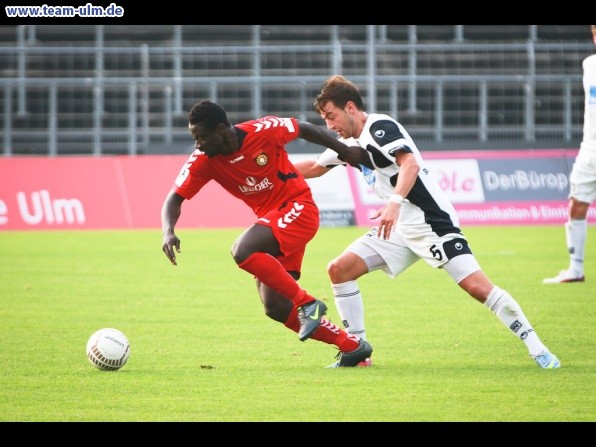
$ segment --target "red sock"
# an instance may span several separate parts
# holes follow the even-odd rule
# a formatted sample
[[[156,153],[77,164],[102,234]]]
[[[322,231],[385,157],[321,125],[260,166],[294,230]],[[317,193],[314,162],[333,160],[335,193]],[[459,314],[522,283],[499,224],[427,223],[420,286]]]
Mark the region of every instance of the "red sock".
[[[296,307],[293,307],[290,312],[288,318],[284,324],[285,324],[285,326],[297,333],[299,332],[300,327],[300,323],[297,316],[297,311]]]
[[[359,338],[356,336],[347,332],[328,320],[322,318],[321,325],[315,331],[311,338],[329,344],[336,345],[340,351],[349,352],[357,348],[359,344]],[[297,312],[296,308],[293,308],[284,325],[298,334],[300,326],[297,316]]]
[[[279,261],[274,257],[266,253],[260,252],[255,252],[239,265],[240,268],[252,274],[263,283],[269,287],[280,293],[292,301],[297,308],[304,304],[313,301],[315,298],[307,294],[305,290],[301,288],[294,278],[287,272]]]
[[[316,329],[311,338],[317,340],[330,344],[336,345],[340,351],[347,352],[352,351],[358,347],[360,339],[356,336],[347,332],[331,322],[325,319],[321,319],[321,325]]]

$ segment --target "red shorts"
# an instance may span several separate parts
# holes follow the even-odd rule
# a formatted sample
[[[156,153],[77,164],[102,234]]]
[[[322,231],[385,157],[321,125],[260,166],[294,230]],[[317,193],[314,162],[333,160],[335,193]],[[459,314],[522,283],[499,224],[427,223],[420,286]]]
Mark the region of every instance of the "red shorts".
[[[271,228],[275,237],[279,243],[283,255],[277,258],[287,271],[293,271],[300,272],[306,246],[309,241],[313,239],[317,232],[319,227],[319,210],[314,202],[297,200],[289,202],[283,207],[278,210],[273,210],[258,219],[257,223]]]

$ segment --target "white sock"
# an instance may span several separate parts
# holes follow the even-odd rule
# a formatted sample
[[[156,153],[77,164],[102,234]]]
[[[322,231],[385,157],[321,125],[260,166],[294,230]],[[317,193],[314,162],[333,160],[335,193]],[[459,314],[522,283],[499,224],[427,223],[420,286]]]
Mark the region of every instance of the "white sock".
[[[579,219],[569,219],[565,225],[566,239],[567,246],[570,258],[569,271],[578,276],[584,276],[584,259],[585,245],[587,237],[587,219],[577,220]]]
[[[514,298],[506,291],[494,286],[487,298],[485,304],[513,334],[525,343],[531,356],[537,355],[543,351],[548,350],[541,341],[524,314],[521,308]]]
[[[366,334],[364,322],[364,313],[363,298],[357,285],[356,281],[349,281],[344,283],[332,284],[333,293],[335,298],[336,307],[345,329],[350,333],[356,335],[362,339],[366,340]]]

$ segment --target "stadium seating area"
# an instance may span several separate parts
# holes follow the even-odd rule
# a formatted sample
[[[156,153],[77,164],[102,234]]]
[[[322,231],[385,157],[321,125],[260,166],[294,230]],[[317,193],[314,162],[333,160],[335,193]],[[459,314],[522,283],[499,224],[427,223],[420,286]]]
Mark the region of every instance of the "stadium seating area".
[[[397,116],[426,150],[525,147],[577,147],[581,135],[583,96],[581,81],[581,60],[593,52],[588,25],[335,25],[331,26],[279,25],[132,25],[20,25],[0,27],[0,95],[2,99],[0,155],[128,154],[185,152],[191,143],[186,128],[186,112],[196,100],[206,97],[219,101],[229,112],[234,122],[266,114],[289,115],[323,124],[312,108],[312,100],[325,77],[340,72],[361,86],[368,108]]]

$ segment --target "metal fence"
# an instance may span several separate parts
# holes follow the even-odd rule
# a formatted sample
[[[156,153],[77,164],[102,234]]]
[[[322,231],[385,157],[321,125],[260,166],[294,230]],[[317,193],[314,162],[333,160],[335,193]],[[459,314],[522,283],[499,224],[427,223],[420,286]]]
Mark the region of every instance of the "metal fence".
[[[30,26],[3,27],[0,33],[0,95],[2,99],[0,153],[6,156],[30,154],[56,156],[185,152],[192,144],[187,128],[187,112],[195,101],[206,97],[222,103],[234,123],[267,114],[296,117],[323,125],[311,104],[323,81],[332,74],[341,73],[360,86],[368,109],[398,117],[423,149],[450,149],[526,147],[577,147],[581,138],[584,99],[581,81],[581,60],[593,52],[588,25],[568,26],[559,35],[535,25],[501,27],[501,33],[494,29],[468,31],[468,25],[436,26],[431,29],[413,25],[403,26],[395,33],[387,25],[327,26],[324,30],[295,25],[291,29],[271,26],[204,26],[134,27],[88,26],[84,27]]]

